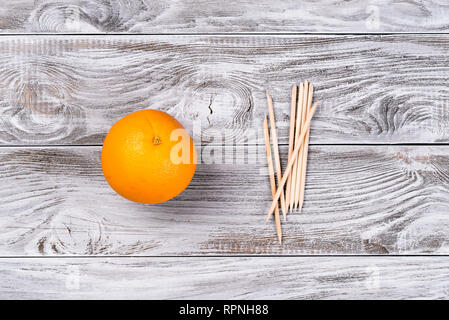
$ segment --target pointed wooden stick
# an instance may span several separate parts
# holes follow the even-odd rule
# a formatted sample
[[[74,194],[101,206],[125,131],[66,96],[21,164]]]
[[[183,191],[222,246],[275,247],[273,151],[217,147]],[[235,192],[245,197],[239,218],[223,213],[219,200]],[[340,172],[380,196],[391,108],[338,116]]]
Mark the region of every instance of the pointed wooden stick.
[[[303,206],[305,189],[306,172],[307,168],[308,151],[309,141],[310,132],[310,128],[309,128],[305,137],[304,148],[303,146],[304,151],[302,161],[302,167],[300,184],[299,203],[299,212],[301,212]],[[307,108],[307,110],[310,110],[312,105],[313,95],[313,85],[311,84],[310,83],[309,90]]]
[[[267,216],[267,220],[269,220],[274,210],[282,192],[288,176],[291,171],[293,164],[297,158],[299,153],[299,150],[304,142],[304,138],[310,126],[311,121],[317,107],[317,103],[315,103],[311,109],[304,126],[300,137],[295,146],[292,157],[288,163],[285,171],[281,181],[278,186],[278,188],[268,212]]]
[[[276,128],[273,105],[271,97],[267,90],[266,94],[268,105],[269,116],[270,124],[270,130],[273,147],[274,160],[276,171],[278,185],[280,182],[282,177],[282,173],[281,169],[279,152],[277,132]],[[286,220],[286,213],[287,213],[284,194],[284,190],[281,190],[281,206],[284,217]]]
[[[296,85],[292,86],[291,101],[290,121],[289,136],[289,142],[288,157],[288,161],[291,159],[292,153],[294,147],[295,129],[296,114],[298,89]],[[286,201],[287,211],[289,211],[290,204],[291,190],[291,174],[290,172],[286,185]]]
[[[301,131],[301,119],[303,102],[304,88],[304,84],[300,82],[300,90],[298,100],[297,110],[296,114],[295,135],[294,144],[295,146],[299,138]],[[296,161],[293,166],[292,172],[290,174],[291,178],[290,185],[291,183],[290,192],[290,199],[289,205],[290,211],[293,210],[294,202],[295,189],[296,185],[296,180],[297,176],[296,175],[297,167],[298,163]]]
[[[298,208],[299,202],[300,189],[301,171],[302,173],[303,160],[302,162],[304,151],[304,143],[300,150],[300,154],[298,156],[297,160],[298,166],[297,164],[296,179],[295,194],[294,209]],[[304,91],[302,112],[301,119],[301,128],[303,127],[307,116],[307,107],[309,88],[309,83],[305,80],[304,87]]]
[[[267,115],[265,117],[263,125],[265,141],[267,159],[269,174],[270,184],[273,197],[276,192],[276,186],[275,182],[273,165],[272,158],[270,140],[268,128],[268,124]],[[282,245],[282,233],[280,220],[279,207],[276,202],[275,214],[275,218],[276,230],[279,241]]]

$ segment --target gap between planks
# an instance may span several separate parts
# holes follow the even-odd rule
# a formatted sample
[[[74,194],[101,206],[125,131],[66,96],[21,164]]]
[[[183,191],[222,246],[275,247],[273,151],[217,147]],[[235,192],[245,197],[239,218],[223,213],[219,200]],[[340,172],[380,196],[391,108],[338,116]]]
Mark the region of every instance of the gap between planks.
[[[97,36],[128,36],[132,37],[139,36],[231,36],[299,36],[321,36],[377,36],[402,35],[406,36],[411,35],[449,35],[449,32],[359,32],[361,33],[353,32],[238,32],[216,33],[217,32],[205,33],[134,33],[130,32],[118,33],[42,33],[0,33],[0,37],[22,37],[57,36],[64,37],[71,36],[76,37]]]
[[[271,255],[263,254],[237,254],[229,255],[231,254],[215,255],[200,255],[194,254],[192,255],[113,255],[79,255],[39,256],[0,256],[0,260],[11,259],[25,260],[26,259],[110,259],[108,258],[117,259],[126,259],[130,258],[149,259],[155,258],[156,259],[171,259],[194,258],[228,258],[232,259],[239,258],[316,258],[372,258],[378,257],[387,258],[411,258],[415,257],[426,258],[449,258],[449,254],[316,254],[318,255],[310,254],[295,254],[291,255],[279,254],[269,254]]]
[[[348,146],[361,147],[365,146],[370,147],[385,147],[389,146],[406,147],[410,147],[414,146],[418,147],[422,147],[429,146],[427,147],[449,146],[449,143],[371,143],[330,143],[309,143],[309,146],[325,147],[326,146]],[[0,145],[0,149],[2,148],[6,149],[21,148],[28,148],[32,149],[45,148],[98,148],[104,146],[101,144],[72,145],[44,144],[39,144],[35,145]],[[263,144],[250,143],[248,144],[237,144],[227,146],[231,147],[235,146],[237,147],[254,146],[263,146]],[[278,145],[284,147],[288,147],[288,143],[278,143]],[[208,144],[203,145],[206,146],[218,146],[220,145]],[[227,147],[224,144],[223,147]]]

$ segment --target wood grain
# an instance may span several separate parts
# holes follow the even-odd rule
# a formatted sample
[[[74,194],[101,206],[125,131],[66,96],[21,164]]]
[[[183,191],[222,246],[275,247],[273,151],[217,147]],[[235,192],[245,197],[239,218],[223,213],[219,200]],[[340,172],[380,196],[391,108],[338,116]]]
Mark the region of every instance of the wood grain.
[[[358,33],[381,32],[447,32],[449,28],[447,21],[449,7],[446,1],[442,0],[415,1],[411,0],[397,1],[392,0],[372,1],[356,0],[344,1],[326,0],[302,1],[282,0],[274,2],[269,0],[250,1],[186,0],[182,1],[168,0],[149,1],[93,0],[66,0],[62,2],[54,0],[19,0],[11,1],[3,0],[1,4],[0,19],[0,32],[29,33],[111,33],[181,33],[242,32],[341,32]]]
[[[392,36],[213,36],[134,36],[132,40],[125,36],[83,36],[66,38],[58,36],[20,37],[0,37],[0,143],[4,145],[43,145],[53,144],[100,145],[107,131],[113,123],[123,116],[139,109],[151,107],[166,111],[178,118],[194,135],[195,140],[217,144],[227,142],[263,144],[262,120],[266,110],[264,96],[265,89],[269,90],[274,100],[281,144],[288,144],[290,89],[292,84],[306,79],[316,84],[316,98],[320,105],[311,130],[311,143],[419,143],[448,142],[449,56],[449,35],[398,35]]]
[[[226,164],[214,164],[208,156],[210,149],[203,147],[202,161],[190,186],[179,196],[165,204],[153,205],[135,204],[120,197],[111,190],[102,176],[100,164],[100,147],[0,148],[0,256],[73,255],[141,255],[294,254],[448,254],[449,198],[449,177],[445,170],[449,165],[449,147],[417,146],[413,147],[325,146],[310,146],[310,153],[304,207],[301,214],[293,213],[283,225],[283,247],[278,244],[274,224],[264,222],[271,199],[265,153],[265,147],[261,145],[223,149],[223,159],[234,159]],[[280,149],[282,160],[287,160],[287,146]]]
[[[2,277],[0,284],[0,299],[185,299],[415,299],[419,298],[434,299],[449,299],[449,257],[281,257],[274,259],[270,257],[235,258],[156,258],[140,257],[116,258],[61,258],[57,259],[41,258],[0,259],[0,270]]]
[[[295,257],[287,255],[392,254],[448,255],[449,147],[413,146],[316,146],[322,144],[448,143],[449,35],[351,35],[357,33],[423,32],[448,33],[449,5],[444,1],[383,0],[378,2],[321,0],[296,2],[291,0],[271,1],[203,1],[39,0],[0,1],[0,171],[0,258],[0,274],[0,298],[243,298],[247,299],[350,298],[448,298],[448,257]],[[112,124],[127,113],[149,107],[165,110],[185,124],[203,151],[203,160],[191,185],[184,193],[166,204],[151,206],[131,203],[114,194],[102,177],[99,160],[101,142]],[[271,199],[260,127],[265,112],[264,91],[269,89],[275,101],[281,145],[288,142],[289,91],[292,84],[305,79],[317,84],[316,96],[321,107],[313,123],[304,211],[290,216],[284,227],[284,246],[278,245],[273,225],[262,222]],[[244,257],[211,258],[203,255],[286,254],[282,257]],[[349,33],[344,35],[280,35],[288,33]],[[137,256],[133,257],[68,258],[61,255],[88,256]],[[207,33],[253,33],[270,35],[203,35]],[[58,259],[20,257],[58,254]],[[77,36],[30,35],[43,33],[81,34]],[[284,167],[288,152],[285,145],[281,149]],[[7,33],[28,33],[9,37]],[[172,255],[197,257],[155,257]],[[71,282],[79,274],[79,284]],[[135,34],[173,34],[139,36]]]

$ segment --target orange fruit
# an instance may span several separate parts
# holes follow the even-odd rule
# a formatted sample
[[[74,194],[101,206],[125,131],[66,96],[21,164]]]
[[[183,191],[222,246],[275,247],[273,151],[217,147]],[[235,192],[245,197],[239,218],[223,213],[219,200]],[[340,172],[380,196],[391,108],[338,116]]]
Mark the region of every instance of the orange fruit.
[[[144,110],[135,112],[124,117],[115,123],[108,132],[103,145],[101,157],[102,169],[105,177],[110,186],[119,194],[129,200],[142,203],[160,203],[168,200],[179,194],[187,187],[194,175],[196,167],[196,151],[192,139],[185,129],[175,118],[164,112],[156,110]]]

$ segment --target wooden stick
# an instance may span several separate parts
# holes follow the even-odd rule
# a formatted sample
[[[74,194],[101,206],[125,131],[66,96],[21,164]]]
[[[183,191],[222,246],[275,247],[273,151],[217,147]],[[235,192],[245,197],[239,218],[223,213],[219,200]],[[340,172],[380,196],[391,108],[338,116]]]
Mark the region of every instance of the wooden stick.
[[[304,198],[305,186],[306,174],[307,166],[308,152],[309,140],[310,132],[310,128],[309,128],[305,137],[304,147],[304,151],[302,161],[303,162],[302,167],[300,186],[299,201],[299,212],[301,212],[303,206]],[[311,84],[310,83],[309,90],[307,108],[309,111],[312,105],[313,95],[313,85]]]
[[[301,175],[303,163],[302,161],[304,152],[304,143],[303,146],[300,150],[300,154],[298,156],[297,160],[298,166],[297,164],[296,178],[295,195],[294,208],[298,208],[299,203],[300,185]],[[305,80],[304,87],[304,92],[302,109],[301,122],[301,128],[303,127],[307,116],[307,106],[309,89],[309,83]]]
[[[271,205],[268,211],[267,220],[270,218],[275,208],[276,204],[280,197],[289,174],[291,171],[293,164],[297,158],[299,153],[299,150],[304,142],[304,138],[310,126],[311,121],[317,107],[317,103],[315,103],[311,109],[306,121],[305,126],[303,127],[301,135],[299,139],[295,144],[295,148],[293,152],[292,157],[288,163],[283,177],[280,183],[279,183],[277,191],[274,197]]]
[[[298,89],[296,85],[292,86],[291,101],[290,123],[289,134],[289,142],[288,157],[288,161],[291,159],[292,153],[294,147],[295,129],[296,114]],[[287,180],[286,187],[286,200],[287,210],[288,212],[290,206],[291,188],[291,173],[290,173]]]
[[[270,140],[268,128],[268,124],[267,115],[265,117],[263,125],[265,141],[267,159],[269,174],[270,184],[273,197],[276,192],[276,185],[274,176],[274,172],[272,158]],[[279,207],[276,200],[275,217],[276,231],[280,243],[282,244],[282,233],[280,221]]]
[[[295,145],[299,138],[301,131],[301,119],[303,103],[304,88],[304,84],[300,82],[300,91],[298,101],[296,116],[295,134],[294,145]],[[296,161],[290,175],[291,177],[290,199],[289,206],[290,210],[293,210],[294,203],[294,199],[296,183],[296,179],[297,177],[295,173],[296,173],[298,163]]]
[[[267,90],[266,94],[267,98],[269,115],[270,123],[270,130],[272,142],[273,143],[274,159],[278,184],[279,184],[282,178],[282,173],[281,169],[279,152],[277,132],[275,123],[273,103],[271,97]],[[284,217],[286,220],[286,212],[287,214],[286,208],[285,199],[283,190],[281,190],[281,206]]]

